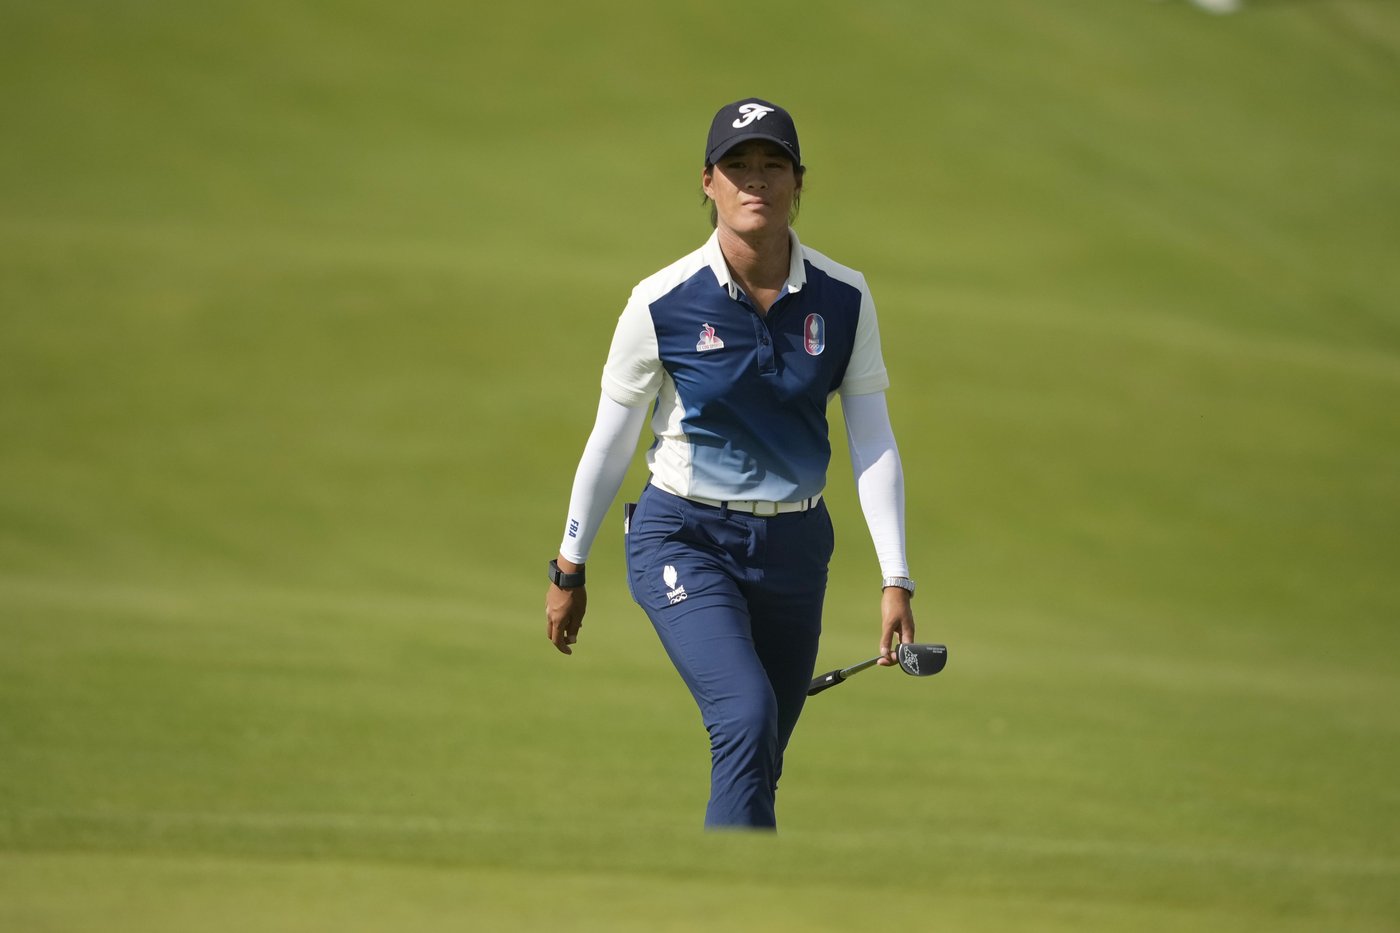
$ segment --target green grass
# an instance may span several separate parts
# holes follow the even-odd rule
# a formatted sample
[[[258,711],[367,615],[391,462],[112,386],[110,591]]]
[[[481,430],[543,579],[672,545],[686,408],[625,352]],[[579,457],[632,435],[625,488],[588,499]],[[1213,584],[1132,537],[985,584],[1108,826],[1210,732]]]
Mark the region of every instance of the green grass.
[[[1393,581],[1400,521],[1400,175],[1400,14],[1380,0],[1254,1],[1237,17],[1210,17],[1183,2],[716,4],[692,10],[637,3],[478,9],[442,4],[0,4],[0,716],[0,930],[847,929],[872,922],[956,930],[1382,930],[1400,928],[1400,586]],[[812,702],[789,752],[777,839],[700,833],[708,765],[697,713],[624,585],[617,536],[604,535],[591,561],[590,612],[578,654],[562,659],[542,639],[543,562],[555,546],[613,323],[631,285],[704,238],[698,183],[701,133],[717,105],[752,92],[783,102],[798,118],[810,169],[800,230],[806,242],[867,273],[881,310],[894,420],[905,460],[920,636],[952,646],[949,669],[930,682],[874,672]],[[822,668],[866,657],[875,640],[874,559],[839,453],[828,492],[838,531]]]

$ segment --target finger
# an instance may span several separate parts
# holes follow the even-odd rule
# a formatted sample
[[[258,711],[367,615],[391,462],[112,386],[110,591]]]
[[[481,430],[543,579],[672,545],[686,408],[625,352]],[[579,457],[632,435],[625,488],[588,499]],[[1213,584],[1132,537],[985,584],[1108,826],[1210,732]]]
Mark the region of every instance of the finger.
[[[572,652],[566,646],[567,638],[563,624],[553,619],[549,619],[547,627],[547,637],[555,647],[563,653],[567,654]]]
[[[555,644],[565,654],[573,653],[566,647],[577,642],[583,620],[573,613],[563,617],[557,626]]]

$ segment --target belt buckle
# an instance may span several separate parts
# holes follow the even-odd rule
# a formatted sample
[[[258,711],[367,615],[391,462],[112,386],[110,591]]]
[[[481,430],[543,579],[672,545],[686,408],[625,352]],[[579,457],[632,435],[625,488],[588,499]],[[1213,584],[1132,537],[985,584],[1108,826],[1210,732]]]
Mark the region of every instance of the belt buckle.
[[[779,514],[779,504],[774,501],[754,501],[753,515],[761,517],[771,517]]]

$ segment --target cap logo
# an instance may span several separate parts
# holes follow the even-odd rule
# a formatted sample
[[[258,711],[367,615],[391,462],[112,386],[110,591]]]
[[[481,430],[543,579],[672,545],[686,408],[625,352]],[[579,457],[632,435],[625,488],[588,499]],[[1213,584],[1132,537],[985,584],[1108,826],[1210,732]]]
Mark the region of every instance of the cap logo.
[[[774,108],[755,103],[750,103],[739,106],[739,113],[744,116],[733,121],[732,126],[737,129],[745,127],[761,119],[768,113],[774,112]]]

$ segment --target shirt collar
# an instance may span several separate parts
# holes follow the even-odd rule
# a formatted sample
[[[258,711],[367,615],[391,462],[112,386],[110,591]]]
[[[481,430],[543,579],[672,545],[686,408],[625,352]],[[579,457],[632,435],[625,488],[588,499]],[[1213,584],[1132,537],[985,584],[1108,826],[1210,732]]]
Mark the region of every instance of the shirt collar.
[[[733,278],[718,241],[718,232],[714,231],[702,249],[702,254],[715,276],[718,284],[726,288],[732,300],[738,300],[741,290]],[[806,282],[804,255],[802,246],[795,231],[789,226],[790,250],[790,265],[785,292],[799,292]]]

